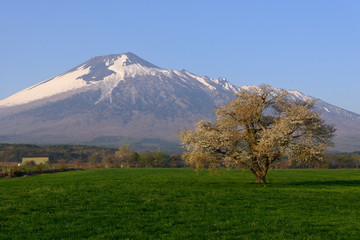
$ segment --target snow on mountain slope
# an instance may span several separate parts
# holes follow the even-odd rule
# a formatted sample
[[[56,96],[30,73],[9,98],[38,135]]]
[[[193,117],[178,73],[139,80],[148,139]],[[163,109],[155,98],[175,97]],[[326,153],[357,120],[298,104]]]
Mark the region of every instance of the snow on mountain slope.
[[[289,94],[288,97],[293,100],[298,101],[308,101],[315,100],[317,99],[308,95],[295,90],[287,90],[288,94]],[[251,86],[241,86],[240,89],[248,91],[257,91],[259,88],[259,86],[253,86],[249,85]],[[272,87],[272,88],[276,94],[283,90],[283,89],[276,88]]]
[[[1,101],[0,102],[0,107],[9,107],[24,104],[55,95],[59,93],[65,92],[86,86],[86,81],[77,78],[83,75],[89,73],[90,69],[85,67],[81,66],[74,71],[68,72],[51,79],[45,81],[34,86],[30,87],[11,96]]]
[[[127,55],[123,54],[119,57],[119,58],[114,61],[113,64],[109,65],[108,69],[114,71],[118,78],[124,80],[122,79],[129,78],[133,78],[137,76],[150,75],[154,75],[160,70],[159,68],[149,67],[144,66],[138,63],[128,64],[129,59]]]

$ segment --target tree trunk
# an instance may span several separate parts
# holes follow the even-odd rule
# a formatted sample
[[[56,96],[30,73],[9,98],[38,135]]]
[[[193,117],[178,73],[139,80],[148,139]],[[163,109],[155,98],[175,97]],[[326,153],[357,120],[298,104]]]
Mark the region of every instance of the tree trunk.
[[[265,179],[267,172],[268,169],[262,170],[259,169],[259,167],[256,169],[253,168],[255,167],[251,167],[249,168],[251,172],[255,175],[256,179],[256,181],[257,183],[266,184],[266,180]]]
[[[266,179],[265,181],[266,174],[258,173],[256,175],[256,181],[257,183],[266,184]]]

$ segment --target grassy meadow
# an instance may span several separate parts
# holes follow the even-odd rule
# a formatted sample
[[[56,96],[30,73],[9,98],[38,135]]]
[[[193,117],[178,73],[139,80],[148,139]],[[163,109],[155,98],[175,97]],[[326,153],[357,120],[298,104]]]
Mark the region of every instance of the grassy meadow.
[[[267,176],[268,185],[256,185],[254,176],[249,171],[237,170],[225,171],[221,174],[212,174],[205,170],[197,172],[193,169],[99,169],[95,170],[67,172],[9,179],[0,178],[0,239],[359,239],[360,225],[360,170],[271,170]]]

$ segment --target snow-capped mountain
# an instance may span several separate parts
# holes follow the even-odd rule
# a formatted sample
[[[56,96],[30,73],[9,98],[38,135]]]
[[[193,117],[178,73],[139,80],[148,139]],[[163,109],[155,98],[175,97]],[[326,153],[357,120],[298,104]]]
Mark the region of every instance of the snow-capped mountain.
[[[200,119],[212,119],[214,115],[214,108],[228,102],[240,88],[248,88],[252,86],[237,87],[233,85],[224,78],[214,79],[204,76],[200,77],[185,70],[171,70],[163,69],[152,64],[131,53],[95,57],[65,73],[28,88],[0,101],[0,141],[9,142],[44,143],[99,143],[104,139],[112,139],[117,146],[116,139],[157,139],[174,142],[178,140],[177,131],[186,128],[190,128],[192,124]],[[318,100],[317,108],[329,122],[337,125],[341,149],[348,150],[358,150],[360,146],[360,137],[353,131],[360,128],[360,116],[356,114]],[[290,91],[292,97],[298,99],[307,99],[311,97],[296,91]],[[347,137],[352,137],[353,141],[347,141]]]
[[[0,101],[0,109],[37,103],[37,105],[44,104],[49,101],[57,101],[62,98],[66,98],[77,93],[90,90],[101,90],[101,97],[97,100],[95,104],[107,100],[112,102],[113,90],[123,83],[132,79],[135,81],[142,79],[145,83],[150,77],[153,81],[155,77],[159,82],[163,83],[172,80],[168,83],[175,83],[185,88],[194,87],[193,85],[200,84],[202,89],[212,92],[219,90],[235,92],[237,89],[224,78],[220,78],[215,80],[207,77],[200,77],[184,70],[179,71],[162,69],[146,61],[131,53],[124,53],[124,54],[96,57],[67,72],[28,88]],[[44,98],[48,101],[40,103]]]

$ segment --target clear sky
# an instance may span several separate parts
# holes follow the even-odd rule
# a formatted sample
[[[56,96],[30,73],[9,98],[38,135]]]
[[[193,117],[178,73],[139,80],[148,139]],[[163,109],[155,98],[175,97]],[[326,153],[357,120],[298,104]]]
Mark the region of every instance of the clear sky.
[[[139,0],[68,0],[54,1],[2,0],[0,7],[0,99],[5,98],[25,88],[67,71],[92,57],[116,53],[131,52],[160,67],[179,70],[184,69],[198,75],[206,75],[213,78],[225,77],[234,85],[257,85],[265,83],[276,87],[300,91],[356,113],[360,113],[360,0],[354,0],[261,0],[173,0]]]

